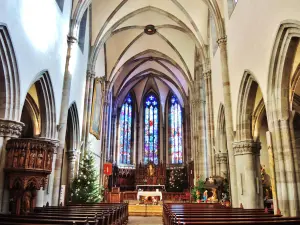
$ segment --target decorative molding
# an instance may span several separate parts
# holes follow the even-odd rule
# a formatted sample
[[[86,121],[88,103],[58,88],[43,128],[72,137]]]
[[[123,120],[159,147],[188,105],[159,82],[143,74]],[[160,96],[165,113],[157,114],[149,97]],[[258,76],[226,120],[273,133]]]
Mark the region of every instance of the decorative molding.
[[[252,140],[244,140],[246,141],[233,142],[234,155],[254,154],[259,154],[259,152],[261,148],[261,143],[259,142],[255,142]]]
[[[208,70],[203,73],[203,77],[205,80],[210,79],[211,79],[211,70]]]
[[[93,79],[94,77],[95,79],[95,72],[90,70],[87,70],[87,78]]]
[[[228,154],[226,153],[219,153],[219,157],[218,158],[220,163],[223,164],[227,164]]]
[[[154,25],[147,25],[146,27],[145,25],[144,32],[148,35],[152,35],[156,33],[156,29]]]
[[[16,121],[10,120],[6,120],[0,119],[0,135],[1,137],[5,137],[18,138],[21,134],[23,126],[24,128],[24,123]]]
[[[222,37],[217,40],[217,42],[219,46],[223,44],[226,44],[227,42],[227,36],[223,37]]]
[[[71,161],[75,161],[78,155],[78,151],[74,150],[70,150],[66,152],[68,157],[68,160]]]
[[[73,44],[77,42],[77,39],[74,37],[69,35],[68,34],[67,39],[68,44]]]

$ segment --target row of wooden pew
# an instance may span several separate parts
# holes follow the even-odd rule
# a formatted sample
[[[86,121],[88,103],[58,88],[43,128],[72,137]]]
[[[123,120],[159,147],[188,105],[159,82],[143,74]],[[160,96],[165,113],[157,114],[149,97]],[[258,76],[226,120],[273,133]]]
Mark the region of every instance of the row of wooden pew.
[[[108,203],[101,203],[95,204],[70,205],[62,207],[47,207],[35,208],[35,211],[26,215],[19,215],[21,216],[14,215],[0,214],[0,225],[5,224],[10,225],[14,224],[15,225],[48,225],[52,224],[63,225],[113,225],[123,225],[127,224],[128,220],[128,204],[123,203],[119,204]]]
[[[163,225],[202,225],[211,224],[216,225],[233,224],[237,225],[260,224],[270,224],[283,225],[300,224],[300,217],[283,217],[278,215],[274,215],[264,211],[260,209],[245,209],[227,208],[219,204],[199,203],[201,204],[186,203],[184,204],[168,203],[163,205]]]

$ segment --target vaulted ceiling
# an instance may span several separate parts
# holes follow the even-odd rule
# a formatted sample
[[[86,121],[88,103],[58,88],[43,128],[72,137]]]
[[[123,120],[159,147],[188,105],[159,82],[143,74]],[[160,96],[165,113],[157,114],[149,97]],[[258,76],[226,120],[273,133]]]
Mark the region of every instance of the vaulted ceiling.
[[[196,50],[202,52],[202,56],[206,54],[208,43],[208,30],[209,12],[208,7],[204,0],[97,0],[93,0],[91,7],[92,28],[91,35],[91,42],[92,48],[90,64],[95,65],[96,71],[105,60],[105,75],[110,82],[113,89],[113,93],[121,104],[127,93],[132,89],[140,100],[145,89],[149,87],[149,81],[152,85],[152,88],[157,90],[162,99],[170,91],[177,95],[183,107],[186,103],[190,92],[190,87],[194,80],[195,60],[195,54]],[[154,25],[151,27],[146,29],[146,25]]]

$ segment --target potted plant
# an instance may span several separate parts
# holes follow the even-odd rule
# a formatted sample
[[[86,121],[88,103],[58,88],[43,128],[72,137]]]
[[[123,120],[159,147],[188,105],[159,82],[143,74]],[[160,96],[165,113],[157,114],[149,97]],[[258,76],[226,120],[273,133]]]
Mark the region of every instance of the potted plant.
[[[196,201],[196,202],[200,203],[202,198],[202,196],[205,190],[204,184],[205,182],[203,179],[199,179],[196,183],[195,187],[192,190],[191,194]]]

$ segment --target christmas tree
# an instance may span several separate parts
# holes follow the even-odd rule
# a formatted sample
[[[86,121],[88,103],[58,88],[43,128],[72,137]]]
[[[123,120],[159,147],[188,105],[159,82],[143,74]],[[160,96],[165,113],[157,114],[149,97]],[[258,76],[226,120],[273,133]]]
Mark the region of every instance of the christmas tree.
[[[100,188],[99,181],[99,176],[94,166],[95,161],[94,157],[90,151],[88,151],[86,157],[80,162],[80,166],[78,175],[74,180],[71,187],[71,198],[73,203],[96,203],[101,201],[103,197],[101,191],[102,193],[102,188]]]

